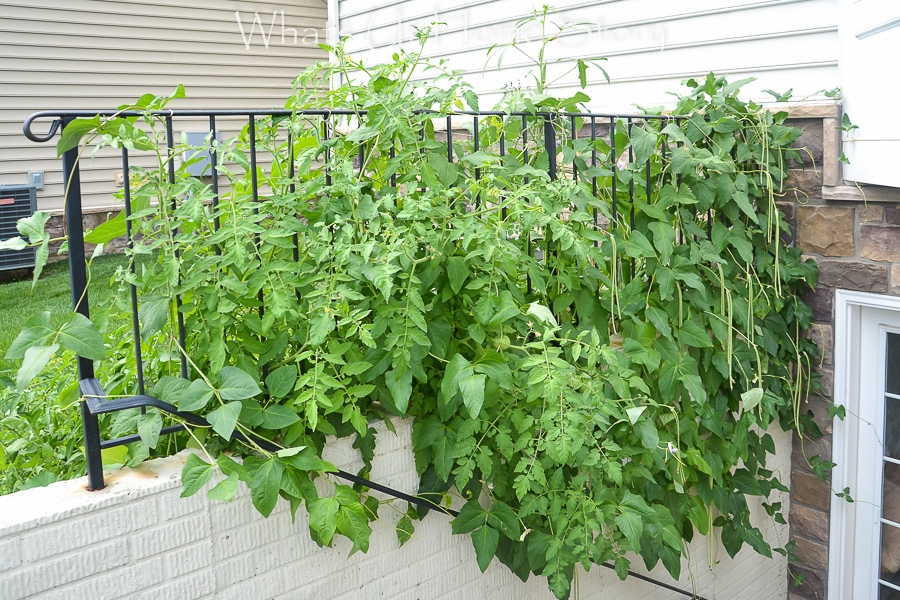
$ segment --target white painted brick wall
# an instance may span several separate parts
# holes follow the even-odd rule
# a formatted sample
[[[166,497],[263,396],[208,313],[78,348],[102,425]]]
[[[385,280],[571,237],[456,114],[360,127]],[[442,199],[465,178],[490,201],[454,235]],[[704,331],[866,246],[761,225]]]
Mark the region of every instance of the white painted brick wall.
[[[202,492],[188,499],[180,498],[180,473],[186,454],[107,474],[107,489],[87,493],[84,478],[0,497],[0,600],[38,599],[43,600],[343,600],[374,599],[411,600],[547,600],[553,597],[540,577],[522,583],[496,560],[484,575],[479,572],[468,536],[452,536],[447,518],[433,513],[417,525],[415,537],[400,549],[392,526],[401,516],[386,507],[380,512],[384,525],[375,524],[369,553],[347,557],[351,544],[342,538],[331,548],[319,549],[308,536],[308,514],[301,508],[293,525],[287,504],[281,501],[268,520],[254,510],[245,488],[232,503],[210,502]],[[690,546],[689,574],[676,584],[683,589],[694,589],[711,600],[784,600],[787,595],[786,561],[764,559],[747,547],[732,561],[719,543],[714,547],[717,563],[711,571],[706,562],[706,539],[698,537]],[[397,436],[382,427],[372,479],[407,492],[415,492],[417,485],[408,422],[397,421]],[[639,580],[620,581],[609,569],[595,567],[588,573],[578,572],[580,599],[675,600],[683,597]],[[362,463],[347,439],[329,444],[325,458],[354,473]],[[772,545],[784,545],[788,528],[773,522],[756,503],[752,508],[754,520]],[[779,453],[771,467],[788,483],[791,438],[785,434],[774,435]],[[672,582],[660,566],[651,575]],[[641,559],[634,558],[633,569],[643,572]]]

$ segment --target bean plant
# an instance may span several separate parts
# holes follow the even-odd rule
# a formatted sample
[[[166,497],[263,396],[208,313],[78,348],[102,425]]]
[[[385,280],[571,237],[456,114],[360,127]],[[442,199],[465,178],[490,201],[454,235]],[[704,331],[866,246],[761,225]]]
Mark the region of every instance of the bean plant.
[[[161,109],[171,98],[146,96],[129,108],[144,115],[86,120],[63,133],[61,152],[88,139],[153,155],[157,166],[133,171],[132,256],[139,268],[119,270],[118,292],[107,306],[92,307],[100,326],[78,319],[80,345],[66,339],[66,332],[25,330],[14,348],[29,363],[64,347],[98,359],[114,351],[99,336],[130,311],[129,285],[137,287],[147,393],[207,418],[212,427],[192,429],[189,445],[201,448],[183,467],[184,496],[208,488],[209,497],[229,501],[241,484],[248,486],[254,506],[267,517],[282,497],[295,513],[303,505],[314,541],[330,546],[338,535],[349,537],[355,551],[367,551],[373,522],[397,510],[397,536],[404,543],[425,513],[335,480],[321,454],[330,436],[353,436],[368,475],[376,450],[374,421],[410,417],[420,496],[460,511],[452,532],[470,535],[482,571],[496,558],[523,579],[543,575],[557,598],[569,597],[577,568],[610,561],[623,579],[635,557],[680,577],[687,543],[697,534],[717,537],[732,557],[746,544],[768,557],[773,551],[750,516],[748,497],[760,497],[769,515],[783,524],[782,505],[769,496],[787,489],[766,464],[776,450],[770,428],[806,428],[798,408],[809,388],[814,345],[802,336],[812,314],[797,294],[816,281],[816,267],[783,241],[789,230],[776,204],[800,133],[777,114],[737,97],[740,85],[715,76],[689,81],[669,119],[617,121],[613,139],[581,134],[590,120],[563,116],[590,105],[584,92],[562,98],[520,90],[503,98],[495,115],[478,117],[478,146],[471,118],[451,115],[479,110],[478,97],[447,64],[424,61],[418,52],[400,52],[389,65],[364,66],[336,47],[337,63],[315,65],[300,75],[286,104],[292,116],[255,120],[256,169],[252,171],[249,124],[234,138],[204,144],[218,152],[219,197],[208,181],[185,173],[196,149],[181,143],[167,153]],[[116,427],[141,433],[128,458],[145,457],[158,446],[160,428],[175,418],[152,410],[119,415]],[[135,361],[121,358],[106,374],[110,395],[136,394]],[[87,235],[102,243],[124,233],[126,218],[122,216]],[[235,432],[259,435],[284,449],[274,453],[234,438]],[[347,83],[326,91],[322,84],[338,74]],[[447,115],[456,129],[448,157]],[[177,315],[182,316],[187,340],[180,346]],[[412,75],[423,68],[430,80],[416,84]],[[548,123],[557,142],[545,148]]]

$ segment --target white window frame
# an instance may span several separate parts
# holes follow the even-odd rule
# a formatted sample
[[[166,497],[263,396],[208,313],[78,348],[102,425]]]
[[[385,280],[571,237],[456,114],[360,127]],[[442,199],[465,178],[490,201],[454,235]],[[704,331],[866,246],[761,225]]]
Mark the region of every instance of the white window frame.
[[[878,488],[876,503],[869,496],[881,479],[881,460],[875,461],[871,455],[872,444],[860,444],[860,438],[883,430],[883,419],[880,415],[869,421],[850,414],[860,409],[859,397],[872,397],[885,384],[885,351],[881,343],[877,348],[861,337],[865,318],[864,309],[895,311],[900,319],[900,297],[842,290],[836,290],[834,300],[834,404],[848,407],[846,419],[834,419],[833,434],[833,455],[836,466],[832,472],[832,488],[839,492],[848,486],[853,499],[862,501],[851,503],[832,495],[830,524],[828,593],[831,598],[876,598],[878,585],[859,579],[874,561],[880,560],[879,536],[874,534],[868,542],[855,536],[857,525],[874,528],[880,520],[881,484]],[[866,463],[873,467],[859,470],[856,466],[862,462],[861,452],[866,454]],[[869,368],[870,376],[861,378],[860,373],[863,365]],[[885,328],[879,325],[877,329],[879,340]],[[864,432],[861,428],[874,426],[876,431]],[[870,318],[866,326],[870,331],[873,326]],[[877,370],[877,377],[871,376],[871,370]]]

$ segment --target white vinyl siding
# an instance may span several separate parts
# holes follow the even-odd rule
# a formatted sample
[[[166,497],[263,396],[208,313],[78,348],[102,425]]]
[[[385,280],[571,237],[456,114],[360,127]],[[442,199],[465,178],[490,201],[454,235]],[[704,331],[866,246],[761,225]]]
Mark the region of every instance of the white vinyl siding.
[[[45,0],[41,2],[0,0],[0,184],[28,184],[28,171],[45,171],[45,188],[37,192],[39,209],[49,210],[62,208],[62,174],[54,143],[35,144],[22,135],[22,122],[33,111],[56,109],[114,109],[147,93],[168,94],[180,83],[186,87],[187,98],[172,102],[171,108],[283,108],[294,78],[306,67],[328,56],[316,43],[325,41],[327,9],[326,0],[276,0],[263,3],[232,0],[198,0],[191,2],[168,0]],[[82,180],[85,207],[116,205],[110,194],[122,188],[115,186],[115,173],[122,170],[119,152],[103,150],[93,159],[83,157]],[[204,122],[175,123],[176,132],[204,130]],[[250,33],[257,10],[269,41],[266,48],[258,23]],[[237,122],[222,120],[226,133],[239,126]],[[49,122],[39,122],[33,130],[44,133]],[[235,12],[239,10],[244,33],[239,28]],[[296,44],[290,28],[297,30]],[[282,39],[282,10],[285,31]]]
[[[613,83],[607,85],[598,70],[588,69],[590,108],[599,111],[633,110],[636,102],[646,107],[674,104],[670,92],[684,91],[679,82],[690,77],[702,77],[710,71],[728,75],[734,80],[757,76],[758,81],[746,87],[747,96],[760,101],[773,101],[764,89],[784,92],[793,87],[795,101],[829,101],[818,91],[838,87],[838,0],[604,0],[582,1],[565,0],[553,3],[559,10],[552,18],[558,22],[585,23],[579,31],[561,37],[551,46],[554,58],[566,58],[565,72],[576,58],[608,57],[604,65]],[[426,56],[449,59],[448,68],[462,70],[480,93],[492,93],[511,82],[531,83],[523,56],[512,51],[505,55],[502,72],[497,74],[496,59],[485,65],[488,48],[509,39],[516,22],[541,5],[517,0],[439,0],[435,2],[350,0],[329,0],[339,3],[340,37],[351,37],[347,47],[354,57],[373,62],[389,60],[402,34],[405,49],[414,49],[413,27],[439,22],[426,49]],[[578,88],[577,73],[572,73],[554,90],[558,93],[574,93]],[[536,42],[523,46],[536,55]]]

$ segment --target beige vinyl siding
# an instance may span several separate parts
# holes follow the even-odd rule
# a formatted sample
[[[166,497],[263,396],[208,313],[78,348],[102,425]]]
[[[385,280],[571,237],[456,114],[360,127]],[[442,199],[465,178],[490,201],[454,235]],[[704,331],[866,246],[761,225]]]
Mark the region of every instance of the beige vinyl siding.
[[[172,102],[170,108],[282,108],[296,74],[318,61],[327,60],[327,53],[315,44],[325,41],[327,6],[325,0],[276,0],[263,3],[233,0],[156,1],[126,0],[45,0],[41,2],[0,0],[0,184],[28,184],[28,171],[45,171],[45,188],[36,192],[40,210],[62,209],[62,174],[54,143],[36,144],[22,135],[22,121],[34,111],[60,109],[112,109],[135,100],[144,93],[169,94],[180,83],[186,87],[187,98]],[[86,155],[81,166],[85,207],[117,206],[111,194],[121,188],[115,185],[115,175],[122,170],[119,151],[104,149],[92,159]],[[207,129],[206,121],[176,122],[175,133]],[[225,138],[247,122],[223,119],[219,123]],[[257,10],[268,38],[268,49],[253,16]],[[46,131],[49,120],[34,125],[36,133]],[[234,12],[240,11],[243,36]],[[133,164],[147,163],[140,157],[133,158]],[[296,44],[290,28],[297,30]],[[282,34],[282,10],[284,17],[284,38]]]
[[[561,0],[552,4],[560,10],[551,18],[557,22],[584,23],[578,30],[561,36],[551,47],[551,57],[564,59],[562,64],[551,68],[551,79],[571,68],[577,58],[608,57],[604,65],[613,83],[607,84],[598,70],[588,70],[590,108],[599,111],[634,110],[635,103],[644,106],[673,105],[674,98],[666,92],[683,92],[680,81],[712,72],[729,75],[731,80],[756,77],[758,81],[745,87],[745,95],[760,101],[772,101],[765,89],[784,92],[793,87],[795,101],[829,102],[820,90],[838,87],[838,0]],[[413,27],[439,22],[426,48],[426,55],[436,59],[449,59],[448,67],[463,70],[467,80],[492,101],[505,85],[534,85],[529,74],[533,69],[521,54],[509,50],[504,58],[502,71],[498,74],[495,60],[485,64],[489,47],[510,39],[515,23],[543,3],[517,0],[438,0],[431,2],[372,0],[330,0],[338,3],[341,37],[349,37],[348,51],[365,61],[384,62],[398,49],[401,35],[403,48],[414,49]],[[555,93],[574,93],[578,88],[577,72],[573,72],[556,86]],[[532,42],[523,44],[525,51],[536,57],[539,33],[532,31]]]

